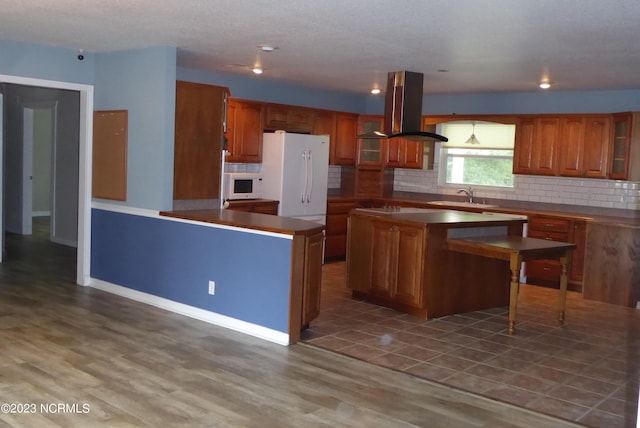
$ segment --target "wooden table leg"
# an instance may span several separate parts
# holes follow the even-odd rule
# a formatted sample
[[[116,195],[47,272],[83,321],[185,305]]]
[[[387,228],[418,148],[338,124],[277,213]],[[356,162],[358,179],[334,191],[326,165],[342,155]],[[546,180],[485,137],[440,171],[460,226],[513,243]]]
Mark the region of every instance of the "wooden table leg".
[[[558,319],[560,324],[564,324],[566,306],[567,286],[568,279],[567,278],[567,273],[568,255],[566,254],[560,258],[561,267],[560,288],[560,292],[558,305],[559,317]]]
[[[510,258],[511,281],[510,284],[510,300],[509,313],[508,334],[514,334],[515,328],[515,323],[517,304],[518,295],[519,289],[519,281],[521,261],[521,257],[517,254],[512,254]]]

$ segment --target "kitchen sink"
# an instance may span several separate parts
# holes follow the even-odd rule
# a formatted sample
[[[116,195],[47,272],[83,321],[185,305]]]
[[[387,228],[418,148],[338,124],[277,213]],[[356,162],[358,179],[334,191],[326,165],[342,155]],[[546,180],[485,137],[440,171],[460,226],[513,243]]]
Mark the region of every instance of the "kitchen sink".
[[[498,205],[479,203],[474,202],[450,201],[446,201],[430,201],[429,204],[434,205],[447,206],[458,207],[481,208],[485,208],[498,207]]]

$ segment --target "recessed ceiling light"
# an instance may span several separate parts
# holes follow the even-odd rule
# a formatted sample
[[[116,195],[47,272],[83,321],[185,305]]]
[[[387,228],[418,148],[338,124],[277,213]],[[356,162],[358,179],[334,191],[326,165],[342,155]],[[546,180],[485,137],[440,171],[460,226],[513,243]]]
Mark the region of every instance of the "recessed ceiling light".
[[[380,94],[381,90],[378,88],[374,88],[371,90],[371,94],[377,95]]]
[[[539,88],[544,89],[549,89],[551,87],[551,83],[547,81],[543,81],[539,83]]]
[[[255,67],[253,68],[252,69],[252,70],[254,74],[258,74],[258,75],[263,73],[263,69],[260,67]]]
[[[257,48],[262,51],[265,52],[272,52],[275,50],[280,49],[276,46],[264,45],[258,45]]]

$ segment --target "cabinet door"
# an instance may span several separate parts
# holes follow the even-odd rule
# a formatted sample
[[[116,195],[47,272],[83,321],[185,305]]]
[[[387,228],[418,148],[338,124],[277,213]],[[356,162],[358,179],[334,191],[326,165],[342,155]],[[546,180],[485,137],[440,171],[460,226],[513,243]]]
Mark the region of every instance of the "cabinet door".
[[[404,168],[418,169],[422,169],[424,165],[424,149],[425,143],[413,140],[404,139],[405,150],[404,151]]]
[[[347,281],[347,287],[355,291],[364,293],[368,293],[371,286],[372,262],[372,228],[370,218],[355,215],[348,218],[347,261],[346,265],[347,269],[346,275]]]
[[[330,135],[330,156],[329,163],[332,164],[332,156],[333,148],[336,144],[336,113],[329,111],[316,110],[314,115],[312,135]]]
[[[559,174],[565,176],[596,178],[606,178],[608,162],[610,134],[610,118],[606,116],[577,116],[563,118],[561,124],[561,140],[559,160]]]
[[[330,155],[330,164],[337,165],[355,165],[357,152],[356,137],[358,128],[358,116],[354,114],[348,114],[336,113],[336,125],[335,140],[332,144]]]
[[[583,277],[586,248],[586,222],[582,221],[573,221],[573,230],[570,242],[576,244],[576,248],[572,252],[570,267],[568,272],[570,281],[583,282]]]
[[[541,118],[536,120],[536,137],[534,141],[534,153],[533,157],[535,166],[534,173],[541,175],[556,175],[556,162],[558,146],[559,132],[559,124],[560,122],[558,118]]]
[[[404,303],[421,308],[422,296],[422,276],[424,260],[425,236],[423,227],[399,226],[399,236],[397,242],[398,247],[395,255],[396,259],[396,269],[394,281],[393,300]]]
[[[383,163],[383,144],[388,143],[387,139],[375,138],[358,138],[358,150],[357,165],[366,165],[381,166]],[[358,135],[372,133],[376,131],[382,131],[383,125],[383,117],[376,115],[361,115],[358,119]]]
[[[628,176],[630,157],[630,145],[631,137],[632,115],[629,113],[614,114],[612,119],[613,135],[613,140],[611,141],[609,161],[609,172],[608,177],[611,179],[628,180]]]
[[[289,110],[287,106],[274,104],[267,104],[265,108],[265,129],[276,130],[287,130],[287,118]]]
[[[584,144],[584,152],[582,168],[583,176],[590,178],[605,178],[607,175],[609,150],[611,135],[611,118],[604,116],[587,117],[585,121]]]
[[[582,167],[584,155],[584,147],[585,119],[581,117],[572,117],[570,118],[563,118],[561,124],[561,141],[559,159],[559,174],[565,176],[582,176]]]
[[[395,290],[393,290],[394,281],[397,269],[397,250],[399,235],[399,230],[397,226],[384,222],[372,221],[372,261],[371,286],[370,293],[385,297],[391,297]]]
[[[535,119],[524,119],[517,125],[516,140],[515,138],[514,150],[513,173],[516,174],[532,174],[535,169],[534,149],[535,139]]]
[[[384,165],[390,167],[404,167],[405,161],[406,144],[404,139],[395,137],[387,140],[384,145],[385,147],[385,158]]]
[[[321,289],[323,249],[323,240],[324,238],[322,233],[307,237],[305,248],[304,278],[303,293],[302,322],[303,326],[308,324],[319,315],[320,311]]]
[[[260,163],[262,159],[263,121],[263,103],[233,100],[230,100],[229,105],[230,107],[229,112],[233,114],[233,117],[228,117],[229,124],[233,126],[232,130],[230,129],[227,136],[228,140],[228,148],[229,154],[226,159],[227,162],[252,163]]]
[[[220,169],[223,138],[224,98],[228,92],[228,88],[180,81],[176,81],[175,133],[174,150],[174,190],[173,198],[179,200],[202,199],[214,199],[219,198],[221,170]]]

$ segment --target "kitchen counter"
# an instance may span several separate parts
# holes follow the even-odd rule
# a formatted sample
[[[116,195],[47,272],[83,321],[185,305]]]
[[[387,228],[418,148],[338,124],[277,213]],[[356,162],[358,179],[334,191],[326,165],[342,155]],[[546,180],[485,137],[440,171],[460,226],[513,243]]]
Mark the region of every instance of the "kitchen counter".
[[[160,215],[170,217],[202,222],[236,227],[290,235],[300,235],[309,236],[322,232],[324,226],[320,224],[304,220],[278,216],[249,212],[221,209],[213,209],[209,210],[194,210],[172,211],[161,212]]]
[[[548,215],[587,221],[593,221],[604,224],[615,224],[640,228],[640,211],[558,204],[535,202],[479,198],[486,204],[471,205],[467,206],[455,205],[449,206],[441,204],[440,201],[450,200],[455,203],[463,202],[464,198],[449,195],[406,192],[394,192],[387,198],[356,198],[351,195],[344,194],[334,189],[328,195],[329,201],[353,200],[369,201],[376,205],[407,205],[429,207],[436,207],[479,212],[485,211],[512,214],[529,214]],[[432,205],[436,200],[439,205]]]

